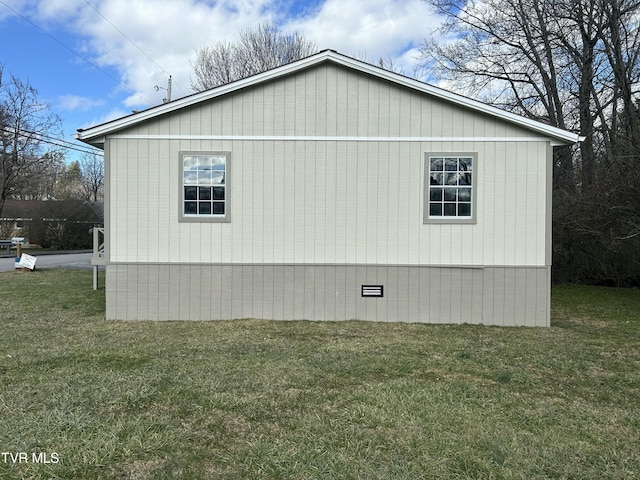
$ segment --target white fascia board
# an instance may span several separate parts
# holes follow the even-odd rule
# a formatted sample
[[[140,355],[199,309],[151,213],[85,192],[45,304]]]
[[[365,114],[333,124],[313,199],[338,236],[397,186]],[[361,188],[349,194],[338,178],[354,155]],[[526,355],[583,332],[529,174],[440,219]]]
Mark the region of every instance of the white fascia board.
[[[100,149],[104,149],[104,144],[107,138],[103,135],[95,136],[90,136],[92,137],[87,136],[83,137],[82,134],[87,130],[81,130],[71,136],[73,138],[83,142]]]
[[[151,118],[202,102],[247,87],[293,73],[326,60],[330,60],[336,63],[431,95],[461,106],[499,118],[543,134],[557,140],[562,144],[571,144],[582,141],[584,137],[543,123],[514,114],[466,97],[433,86],[346,56],[332,50],[325,50],[316,54],[253,76],[189,96],[96,126],[78,132],[73,138],[92,144],[96,142],[96,137],[103,136],[113,131],[128,127]]]

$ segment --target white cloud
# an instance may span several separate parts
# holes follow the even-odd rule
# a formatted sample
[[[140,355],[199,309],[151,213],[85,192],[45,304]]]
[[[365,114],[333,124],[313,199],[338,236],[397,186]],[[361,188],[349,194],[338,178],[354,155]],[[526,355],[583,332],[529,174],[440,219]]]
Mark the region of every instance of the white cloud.
[[[422,0],[327,0],[323,2],[310,0],[291,0],[287,2],[272,0],[136,0],[40,0],[37,4],[37,15],[40,21],[49,23],[58,22],[58,26],[80,36],[75,47],[87,58],[104,69],[115,71],[121,82],[114,90],[128,92],[122,106],[129,108],[140,108],[161,103],[167,92],[153,87],[166,87],[169,74],[173,76],[173,99],[192,93],[191,82],[192,63],[197,49],[220,40],[231,41],[237,39],[240,31],[269,19],[279,21],[285,30],[299,30],[309,41],[315,41],[319,49],[329,48],[365,59],[390,58],[408,74],[412,74],[415,61],[412,57],[423,38],[439,23]],[[70,95],[69,104],[76,100],[76,108],[90,104],[90,100],[73,99]],[[300,18],[282,18],[289,11],[299,12]]]
[[[63,110],[70,111],[85,111],[97,107],[104,105],[105,101],[101,99],[93,99],[85,97],[74,95],[63,95],[58,99],[58,103],[59,107]]]
[[[355,0],[347,2],[343,0],[327,0],[315,15],[293,20],[287,26],[302,32],[306,38],[314,38],[318,43],[319,47],[335,49],[345,54],[368,60],[386,59],[390,57],[404,70],[412,71],[415,60],[404,53],[409,49],[415,49],[430,31],[437,27],[441,21],[438,17],[432,14],[425,2],[418,0]]]
[[[96,5],[99,13],[85,4],[73,22],[74,28],[87,39],[85,43],[86,54],[92,56],[100,67],[113,67],[119,72],[122,82],[131,93],[125,102],[130,107],[160,103],[166,92],[157,92],[154,86],[165,86],[170,73],[173,77],[173,98],[192,93],[191,86],[192,61],[199,47],[221,40],[234,40],[241,30],[259,22],[270,16],[270,5],[264,0],[201,2],[190,0],[177,0],[162,2],[155,0],[139,0],[133,3],[128,0],[106,0]]]
[[[38,18],[44,20],[54,20],[58,22],[64,22],[72,18],[82,9],[87,7],[86,1],[78,0],[44,0],[37,2],[36,6]]]
[[[132,111],[119,108],[115,108],[98,117],[94,117],[78,128],[84,129],[98,125],[132,114]]]

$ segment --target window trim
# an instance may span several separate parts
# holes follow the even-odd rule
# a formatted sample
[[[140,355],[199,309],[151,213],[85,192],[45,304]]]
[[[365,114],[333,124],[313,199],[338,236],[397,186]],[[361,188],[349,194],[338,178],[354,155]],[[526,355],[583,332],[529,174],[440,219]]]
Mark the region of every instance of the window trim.
[[[231,176],[231,151],[180,151],[178,156],[179,158],[179,191],[178,222],[209,223],[227,223],[231,222],[230,194],[231,194],[230,180]],[[185,215],[184,212],[184,156],[208,156],[210,155],[225,156],[225,180],[224,184],[225,190],[225,211],[224,215]]]
[[[424,171],[423,177],[424,181],[423,188],[423,224],[477,224],[477,214],[478,156],[477,152],[426,152],[424,155],[423,167]],[[445,217],[430,217],[429,212],[430,184],[430,157],[471,157],[473,160],[471,190],[471,217],[459,217],[455,216]]]

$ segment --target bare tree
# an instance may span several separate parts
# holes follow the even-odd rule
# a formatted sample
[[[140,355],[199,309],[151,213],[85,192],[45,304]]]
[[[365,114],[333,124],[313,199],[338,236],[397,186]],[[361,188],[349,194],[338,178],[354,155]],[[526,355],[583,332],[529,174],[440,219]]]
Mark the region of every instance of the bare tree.
[[[640,157],[640,117],[638,113],[637,97],[640,92],[638,86],[640,82],[640,0],[600,0],[603,13],[604,33],[602,37],[603,50],[611,67],[611,74],[607,79],[608,86],[612,93],[610,97],[611,127],[608,131],[609,150],[619,155]]]
[[[103,202],[104,198],[104,165],[103,158],[94,154],[83,154],[80,163],[80,167],[82,190],[84,199],[90,202]]]
[[[17,176],[15,184],[10,193],[10,198],[21,200],[47,200],[55,198],[55,190],[60,171],[64,166],[64,157],[61,151],[45,152],[43,162],[34,162],[21,170]]]
[[[594,282],[608,281],[640,283],[640,224],[638,217],[640,202],[637,186],[640,179],[640,112],[638,108],[640,77],[640,0],[485,0],[462,2],[455,0],[425,0],[440,14],[447,18],[444,28],[446,39],[434,37],[426,41],[422,50],[424,64],[439,78],[447,80],[468,94],[510,110],[561,128],[579,132],[586,138],[573,153],[568,149],[557,151],[554,166],[554,263],[565,279]]]
[[[570,71],[571,65],[566,53],[559,48],[557,28],[562,32],[563,22],[554,22],[555,15],[553,2],[546,0],[487,0],[483,2],[458,2],[454,0],[426,0],[442,15],[447,18],[444,28],[448,38],[456,39],[445,44],[434,37],[425,41],[421,52],[423,61],[434,74],[451,82],[460,90],[490,103],[563,129],[570,129],[578,126],[566,122],[571,119],[570,110],[573,106],[572,92],[564,82],[571,77]],[[574,185],[573,163],[569,152],[563,151],[556,160],[557,170],[555,180],[565,185]]]
[[[58,175],[55,190],[55,200],[82,200],[84,192],[81,169],[79,161],[74,161],[67,165],[63,165]]]
[[[364,53],[360,53],[356,52],[351,54],[352,57],[359,60],[383,69],[389,71],[414,79],[421,80],[425,77],[426,72],[423,65],[417,63],[412,66],[410,71],[406,70],[396,59],[389,54],[385,57],[381,56],[376,57],[367,56],[366,52]]]
[[[315,43],[305,40],[297,31],[290,34],[281,33],[275,24],[267,22],[243,31],[237,42],[221,42],[200,48],[196,54],[196,58],[193,68],[195,77],[192,81],[192,88],[197,91],[201,91],[225,84],[286,64],[313,54],[316,49]]]
[[[640,0],[488,0],[462,3],[455,0],[425,0],[447,19],[444,29],[454,41],[444,42],[433,37],[425,42],[422,49],[422,60],[441,78],[445,78],[466,92],[507,109],[567,130],[578,131],[587,138],[580,146],[580,157],[572,157],[563,151],[557,159],[555,186],[570,189],[577,185],[584,189],[589,189],[596,179],[597,163],[614,154],[613,144],[624,136],[628,145],[640,145],[640,125],[635,114],[635,88],[639,81],[640,30],[639,26]]]
[[[37,90],[28,83],[23,81],[12,75],[5,81],[0,67],[0,216],[6,199],[13,194],[17,194],[30,172],[34,174],[45,170],[55,163],[58,156],[56,150],[46,151],[46,136],[53,135],[59,135],[61,123],[59,117],[51,112],[47,104],[39,100]]]

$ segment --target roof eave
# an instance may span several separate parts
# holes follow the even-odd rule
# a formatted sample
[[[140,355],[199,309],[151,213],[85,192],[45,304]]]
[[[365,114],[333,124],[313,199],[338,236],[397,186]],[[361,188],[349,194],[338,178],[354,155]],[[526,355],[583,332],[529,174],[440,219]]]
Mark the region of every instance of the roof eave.
[[[382,69],[373,65],[348,57],[336,53],[332,58],[336,62],[346,66],[350,66],[377,76],[435,96],[465,107],[507,120],[511,122],[544,134],[554,139],[572,144],[582,141],[586,137],[524,117],[460,95],[390,71]]]
[[[329,51],[323,51],[316,54],[288,64],[224,85],[147,109],[143,111],[83,130],[79,130],[73,137],[90,144],[95,137],[102,136],[119,129],[125,128],[163,114],[183,108],[262,82],[274,79],[316,63],[324,59]]]
[[[559,145],[569,145],[585,140],[580,135],[524,117],[512,113],[396,73],[341,54],[333,50],[325,50],[316,54],[282,66],[237,81],[195,94],[99,125],[78,132],[74,138],[102,149],[106,135],[114,131],[126,128],[154,117],[196,104],[238,90],[266,81],[277,78],[327,60],[376,76],[443,99],[464,107],[506,120],[517,125],[527,128],[547,136]]]

